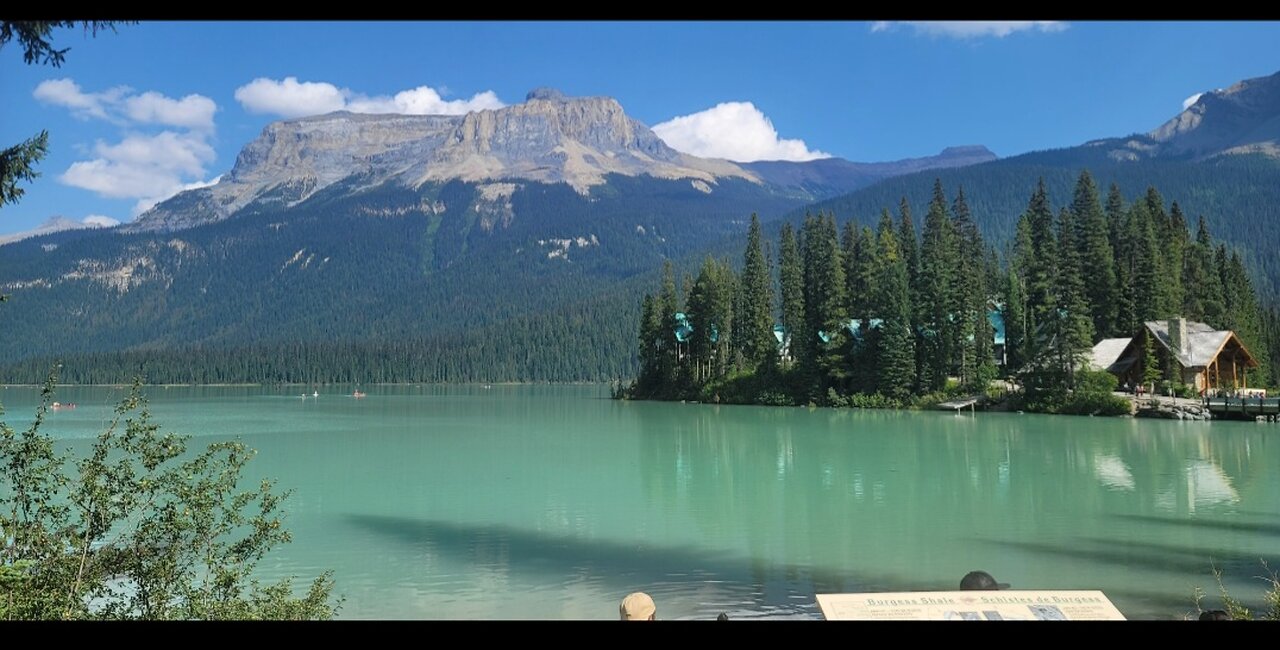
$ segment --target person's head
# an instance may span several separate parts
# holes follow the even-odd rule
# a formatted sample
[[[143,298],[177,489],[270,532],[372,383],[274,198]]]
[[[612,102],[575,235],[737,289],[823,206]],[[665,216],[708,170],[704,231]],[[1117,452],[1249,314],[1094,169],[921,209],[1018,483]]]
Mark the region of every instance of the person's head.
[[[1223,610],[1208,610],[1201,613],[1198,620],[1203,621],[1231,620],[1231,618],[1227,612]]]
[[[991,590],[1008,589],[1009,585],[1005,583],[999,583],[988,573],[984,571],[972,571],[965,575],[960,582],[960,590]]]
[[[716,620],[719,621],[727,621],[730,619],[729,618],[726,613],[721,612],[718,616]]]
[[[621,620],[655,620],[656,612],[656,607],[651,597],[643,592],[635,592],[626,596],[622,601],[619,608]]]

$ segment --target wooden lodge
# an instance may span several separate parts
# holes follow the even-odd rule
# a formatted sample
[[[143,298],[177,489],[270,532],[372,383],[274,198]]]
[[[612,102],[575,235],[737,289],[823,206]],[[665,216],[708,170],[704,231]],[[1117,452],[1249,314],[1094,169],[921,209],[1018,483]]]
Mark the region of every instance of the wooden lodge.
[[[1094,346],[1093,367],[1104,368],[1117,376],[1122,386],[1135,386],[1141,384],[1145,368],[1144,346],[1149,341],[1162,378],[1168,377],[1170,369],[1185,384],[1204,394],[1248,388],[1246,371],[1259,367],[1259,363],[1232,330],[1217,330],[1204,323],[1178,318],[1165,321],[1147,321],[1130,339],[1105,339]]]

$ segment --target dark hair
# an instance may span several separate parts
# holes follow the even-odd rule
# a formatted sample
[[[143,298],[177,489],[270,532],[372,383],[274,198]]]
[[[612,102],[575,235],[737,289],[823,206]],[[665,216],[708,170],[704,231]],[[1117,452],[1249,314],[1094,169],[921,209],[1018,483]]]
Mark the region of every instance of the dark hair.
[[[997,590],[1002,587],[990,574],[984,571],[972,571],[965,575],[960,582],[960,590]]]
[[[1207,610],[1200,613],[1198,620],[1203,621],[1231,620],[1230,614],[1223,610]]]

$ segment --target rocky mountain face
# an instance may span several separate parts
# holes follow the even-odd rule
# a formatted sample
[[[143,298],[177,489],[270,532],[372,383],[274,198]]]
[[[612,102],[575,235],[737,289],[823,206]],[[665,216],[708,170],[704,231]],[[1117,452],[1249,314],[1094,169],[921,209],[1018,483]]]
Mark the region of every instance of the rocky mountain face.
[[[343,179],[357,179],[359,188],[392,182],[414,190],[427,182],[519,180],[567,184],[583,195],[611,174],[688,180],[701,190],[709,193],[720,178],[740,178],[760,184],[759,177],[730,162],[689,157],[670,148],[643,124],[627,116],[618,101],[607,97],[570,98],[550,89],[532,91],[523,104],[453,116],[366,115],[343,112],[273,123],[242,150],[232,171],[211,187],[188,191],[156,206],[125,229],[129,231],[176,230],[226,218],[249,205],[288,207]]]
[[[996,158],[984,147],[954,147],[937,156],[884,163],[855,163],[836,158],[802,162],[785,161],[745,163],[695,157],[673,150],[645,125],[627,116],[617,100],[606,97],[571,98],[546,88],[531,91],[523,104],[455,116],[366,115],[343,112],[272,123],[240,152],[233,169],[213,186],[187,191],[161,203],[122,229],[128,232],[173,231],[226,219],[240,210],[288,208],[343,180],[352,192],[389,183],[415,191],[425,184],[455,181],[502,184],[522,180],[544,183],[565,183],[584,196],[612,175],[683,179],[702,193],[713,193],[722,179],[740,179],[799,200],[812,200],[857,189],[893,175],[926,169],[972,164]]]
[[[1273,75],[1240,81],[1229,88],[1205,92],[1191,105],[1179,114],[1147,134],[1097,141],[1088,144],[1106,148],[1111,159],[1118,161],[1133,161],[1150,158],[1186,159],[1200,161],[1224,155],[1245,154],[1260,154],[1280,159],[1280,71]]]

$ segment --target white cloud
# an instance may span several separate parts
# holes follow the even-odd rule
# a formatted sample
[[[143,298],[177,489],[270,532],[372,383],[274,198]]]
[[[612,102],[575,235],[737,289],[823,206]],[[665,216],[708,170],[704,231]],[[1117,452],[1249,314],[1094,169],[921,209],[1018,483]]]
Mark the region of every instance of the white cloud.
[[[1197,102],[1201,97],[1205,93],[1201,92],[1202,93],[1197,93],[1185,99],[1182,103],[1182,109],[1185,110],[1189,108]]]
[[[62,183],[91,191],[108,198],[138,198],[139,212],[185,188],[190,177],[202,178],[206,173],[206,166],[215,159],[216,153],[200,134],[166,131],[153,135],[131,134],[116,145],[98,141],[94,148],[95,159],[73,163],[59,178]]]
[[[142,123],[152,123],[194,129],[213,129],[213,116],[217,109],[216,105],[210,98],[195,94],[188,95],[179,100],[172,99],[158,92],[149,91],[142,94],[129,97],[124,100],[124,113],[132,120]]]
[[[802,161],[830,157],[828,153],[809,149],[802,139],[781,139],[771,121],[750,102],[725,102],[704,111],[674,118],[654,126],[652,130],[670,146],[678,151],[702,157],[722,158],[740,162],[767,160]]]
[[[256,113],[268,113],[287,118],[294,118],[345,110],[357,113],[389,113],[422,115],[429,114],[457,115],[480,110],[501,108],[506,105],[491,91],[478,92],[468,100],[444,100],[440,91],[424,85],[392,95],[367,96],[326,82],[300,82],[292,76],[279,81],[267,78],[258,78],[236,90],[234,96],[246,110]]]
[[[240,102],[245,109],[255,113],[271,113],[286,117],[298,117],[325,113],[340,110],[345,107],[346,101],[341,90],[331,84],[323,82],[298,82],[297,77],[288,77],[281,82],[266,78],[259,78],[237,89],[234,94],[236,100]]]
[[[67,108],[80,119],[95,118],[119,124],[133,123],[162,125],[194,129],[212,130],[216,103],[207,97],[193,93],[177,100],[154,91],[131,95],[132,89],[126,86],[117,86],[101,92],[86,92],[71,78],[44,80],[33,90],[33,96],[41,102]]]
[[[124,86],[118,86],[99,93],[85,93],[71,78],[46,80],[37,85],[32,95],[41,102],[65,107],[71,110],[74,115],[82,119],[93,118],[113,120],[113,116],[108,113],[130,89]]]
[[[399,92],[394,97],[382,96],[370,97],[356,96],[347,104],[347,110],[359,113],[391,113],[421,115],[459,115],[480,110],[501,108],[506,105],[501,102],[493,91],[486,91],[475,94],[470,100],[444,100],[437,91],[427,86],[420,86],[413,89]]]
[[[872,24],[871,31],[876,32],[890,31],[899,25],[905,25],[911,27],[917,35],[942,36],[963,39],[979,38],[991,36],[1002,38],[1016,32],[1031,31],[1050,33],[1063,31],[1069,27],[1069,23],[1062,21],[877,21]]]
[[[82,223],[88,226],[95,227],[111,227],[119,225],[120,221],[110,217],[102,215],[88,215],[82,221]]]
[[[216,158],[216,152],[209,141],[214,131],[214,117],[218,107],[211,98],[192,93],[177,100],[155,91],[138,92],[121,85],[98,93],[86,92],[71,78],[41,81],[32,94],[42,102],[67,108],[77,117],[102,119],[126,128],[121,140],[111,144],[99,138],[88,154],[82,144],[76,148],[91,159],[73,162],[58,178],[63,184],[91,191],[105,198],[136,200],[135,215],[183,190],[208,185],[218,180],[204,181],[208,167]],[[91,215],[84,223],[119,223],[110,217]],[[150,133],[137,130],[151,125],[174,128]]]

